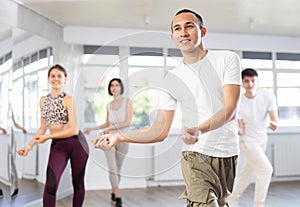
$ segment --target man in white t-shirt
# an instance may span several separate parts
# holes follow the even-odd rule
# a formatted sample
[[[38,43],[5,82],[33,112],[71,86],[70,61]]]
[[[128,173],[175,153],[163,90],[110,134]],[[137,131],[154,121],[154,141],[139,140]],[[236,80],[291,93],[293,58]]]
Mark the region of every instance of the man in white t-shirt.
[[[161,96],[156,119],[152,125],[143,129],[126,133],[109,135],[105,135],[94,140],[95,147],[107,150],[119,142],[152,143],[164,140],[168,135],[177,105],[181,104],[184,129],[182,133],[182,138],[185,144],[182,155],[182,170],[186,185],[186,190],[180,197],[187,199],[187,207],[215,207],[228,205],[226,199],[232,191],[235,174],[237,156],[239,152],[238,145],[238,129],[235,117],[240,94],[241,79],[239,58],[235,53],[228,51],[218,51],[206,50],[203,42],[206,32],[202,18],[199,14],[187,9],[183,9],[176,13],[171,26],[172,33],[171,38],[180,50],[184,58],[183,63],[167,73],[160,88],[166,93]]]
[[[238,113],[238,117],[240,141],[240,148],[241,152],[244,156],[244,163],[237,181],[235,184],[233,193],[231,199],[231,204],[236,205],[239,198],[252,181],[254,174],[256,177],[255,186],[254,207],[263,207],[271,178],[273,169],[265,153],[267,141],[267,127],[268,115],[270,119],[269,127],[273,130],[276,130],[277,126],[278,118],[276,100],[274,94],[265,89],[257,89],[258,75],[254,69],[248,68],[242,71],[242,78],[243,86],[246,92],[242,95],[240,108]]]

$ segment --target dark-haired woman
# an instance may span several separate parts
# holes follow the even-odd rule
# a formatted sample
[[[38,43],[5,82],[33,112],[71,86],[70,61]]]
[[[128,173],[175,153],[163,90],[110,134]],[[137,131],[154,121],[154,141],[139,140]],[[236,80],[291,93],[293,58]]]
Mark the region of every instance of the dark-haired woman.
[[[85,130],[85,133],[88,134],[93,130],[106,129],[102,132],[105,134],[112,133],[122,133],[122,131],[127,131],[131,123],[133,110],[132,107],[132,101],[122,96],[124,91],[124,87],[122,81],[117,78],[113,78],[109,83],[108,87],[108,91],[109,95],[113,96],[113,100],[107,105],[107,115],[105,123],[96,127]],[[109,170],[109,174],[110,182],[112,187],[111,202],[117,207],[122,207],[122,202],[119,190],[120,177],[120,173],[123,162],[126,155],[128,151],[128,143],[120,143],[110,150],[105,152],[106,157]]]

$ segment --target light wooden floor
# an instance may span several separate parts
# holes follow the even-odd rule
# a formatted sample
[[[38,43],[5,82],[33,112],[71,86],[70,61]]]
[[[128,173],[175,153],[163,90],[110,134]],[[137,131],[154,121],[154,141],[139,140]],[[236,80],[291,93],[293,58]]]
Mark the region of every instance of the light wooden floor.
[[[122,198],[124,203],[123,207],[185,207],[185,201],[176,199],[184,189],[184,186],[173,186],[171,187],[152,187],[144,189],[121,189]],[[300,181],[293,181],[289,182],[273,182],[270,186],[265,207],[300,207]],[[43,186],[36,181],[26,180],[22,179],[20,186],[20,192],[18,196],[15,200],[10,200],[10,191],[8,187],[4,187],[5,198],[0,199],[0,207],[21,207],[28,203],[29,203],[36,199],[41,199],[43,190]],[[94,191],[87,191],[85,196],[84,207],[113,207],[110,203],[110,190],[96,190]],[[253,207],[253,197],[254,185],[250,185],[240,200],[240,207]],[[72,196],[57,201],[57,207],[72,207]]]
[[[185,207],[185,201],[176,199],[181,193],[184,189],[184,186],[174,186],[172,187],[153,187],[145,189],[131,189],[121,190],[124,207]],[[300,207],[300,181],[295,182],[275,182],[271,183],[265,207]],[[109,201],[110,195],[110,191],[98,190],[100,191],[87,191],[84,204],[85,207],[112,207]],[[240,207],[252,207],[253,205],[254,185],[249,186],[244,194],[240,200]],[[71,207],[71,196],[58,201],[58,207]]]
[[[19,187],[19,193],[17,197],[13,200],[11,200],[10,196],[13,190],[9,187],[5,185],[1,184],[4,194],[4,198],[0,199],[0,207],[21,207],[28,203],[32,202],[32,201],[36,200],[41,199],[44,186],[35,180],[31,180],[23,179],[18,182],[20,182]]]

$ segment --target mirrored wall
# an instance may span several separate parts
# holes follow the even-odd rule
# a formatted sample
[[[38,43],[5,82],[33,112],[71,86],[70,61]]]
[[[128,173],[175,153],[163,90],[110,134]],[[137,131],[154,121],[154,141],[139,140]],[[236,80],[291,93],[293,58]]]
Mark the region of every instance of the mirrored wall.
[[[47,71],[49,67],[53,62],[52,49],[50,42],[44,38],[18,28],[0,24],[0,44],[0,127],[5,130],[0,135],[0,154],[1,158],[0,165],[0,187],[4,193],[4,198],[0,200],[0,206],[10,205],[12,204],[22,206],[35,200],[40,200],[43,190],[42,182],[38,182],[40,178],[39,157],[39,147],[34,148],[26,158],[21,157],[16,155],[16,149],[26,146],[32,138],[39,124],[40,119],[39,104],[39,97],[48,93]],[[29,196],[29,200],[19,199],[12,200],[10,197],[17,188],[22,188],[23,185],[28,190],[20,189],[19,190],[20,197]],[[18,127],[23,127],[25,131],[20,128]],[[28,189],[33,189],[29,192]]]

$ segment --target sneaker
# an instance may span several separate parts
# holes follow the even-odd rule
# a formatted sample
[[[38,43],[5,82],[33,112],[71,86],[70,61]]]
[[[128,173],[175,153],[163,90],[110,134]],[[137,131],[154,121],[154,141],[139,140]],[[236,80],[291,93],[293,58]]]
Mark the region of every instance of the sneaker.
[[[1,188],[0,190],[0,199],[4,198],[3,197],[3,192]]]
[[[114,193],[111,193],[111,202],[112,204],[116,204],[116,198]]]
[[[11,199],[15,199],[17,197],[18,193],[18,188],[16,188],[11,196]]]
[[[119,196],[117,199],[116,197],[116,203],[115,207],[122,207],[122,200]]]

